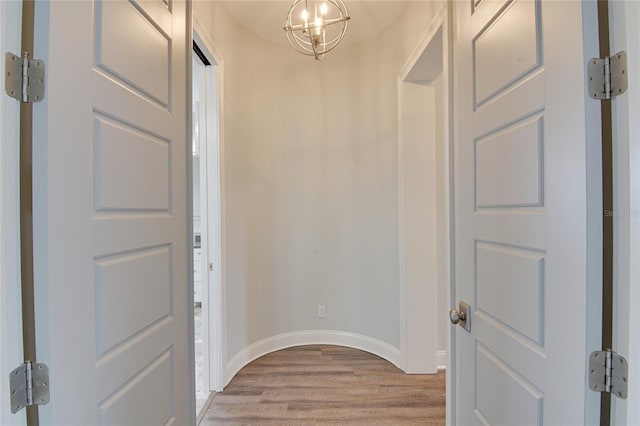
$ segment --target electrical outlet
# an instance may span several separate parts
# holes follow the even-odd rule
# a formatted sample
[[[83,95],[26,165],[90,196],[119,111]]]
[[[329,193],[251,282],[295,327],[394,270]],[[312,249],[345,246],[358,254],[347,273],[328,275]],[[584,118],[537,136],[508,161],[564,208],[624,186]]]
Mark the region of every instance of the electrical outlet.
[[[324,305],[318,305],[318,309],[317,314],[318,318],[325,318],[326,316],[326,306]]]

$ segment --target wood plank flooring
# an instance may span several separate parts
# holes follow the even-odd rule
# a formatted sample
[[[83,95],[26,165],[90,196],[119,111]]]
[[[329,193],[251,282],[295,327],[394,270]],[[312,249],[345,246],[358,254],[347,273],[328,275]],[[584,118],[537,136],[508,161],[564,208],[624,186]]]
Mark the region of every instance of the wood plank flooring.
[[[435,375],[407,375],[385,360],[366,352],[338,346],[316,345],[291,348],[272,353],[255,360],[240,371],[222,393],[216,394],[200,425],[206,426],[221,425],[440,425],[445,425],[445,375],[444,370]]]

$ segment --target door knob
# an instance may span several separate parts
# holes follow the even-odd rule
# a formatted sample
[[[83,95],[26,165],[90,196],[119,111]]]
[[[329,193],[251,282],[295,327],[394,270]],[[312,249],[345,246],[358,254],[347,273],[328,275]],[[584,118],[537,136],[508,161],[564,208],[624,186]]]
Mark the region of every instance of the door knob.
[[[460,301],[459,304],[458,309],[451,309],[449,313],[451,323],[455,325],[459,325],[467,331],[470,332],[470,306],[466,303],[464,301]]]
[[[449,313],[451,323],[455,325],[459,323],[460,321],[464,321],[466,317],[465,316],[464,312],[459,312],[459,311],[455,309],[451,309]]]

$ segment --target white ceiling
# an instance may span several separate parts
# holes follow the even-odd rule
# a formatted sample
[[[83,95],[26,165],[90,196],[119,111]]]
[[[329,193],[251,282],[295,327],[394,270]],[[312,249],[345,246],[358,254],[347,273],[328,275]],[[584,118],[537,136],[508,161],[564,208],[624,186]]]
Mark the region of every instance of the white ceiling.
[[[273,0],[236,0],[222,2],[232,17],[243,27],[259,37],[283,46],[289,45],[283,28],[287,13],[293,1]],[[342,41],[342,45],[357,43],[377,35],[394,22],[403,11],[407,1],[393,0],[389,1],[383,0],[344,0],[351,18],[347,33]]]

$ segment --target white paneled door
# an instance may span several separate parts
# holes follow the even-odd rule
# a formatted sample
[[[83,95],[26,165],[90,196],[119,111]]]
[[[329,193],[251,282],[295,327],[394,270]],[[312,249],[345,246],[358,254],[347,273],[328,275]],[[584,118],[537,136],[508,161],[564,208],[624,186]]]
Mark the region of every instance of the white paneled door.
[[[456,325],[456,424],[467,425],[585,425],[589,419],[585,418],[587,341],[591,332],[587,327],[588,264],[587,217],[588,205],[585,69],[582,7],[580,2],[506,1],[472,0],[455,2],[455,219],[455,302],[464,301],[471,305],[470,332]]]
[[[190,401],[189,306],[187,250],[187,164],[190,147],[187,143],[188,75],[191,47],[189,43],[188,5],[181,1],[92,1],[36,2],[36,56],[47,61],[47,91],[44,103],[34,106],[35,156],[35,266],[37,322],[37,348],[40,361],[50,365],[51,402],[40,410],[41,424],[78,425],[132,425],[191,424],[193,417]]]

